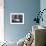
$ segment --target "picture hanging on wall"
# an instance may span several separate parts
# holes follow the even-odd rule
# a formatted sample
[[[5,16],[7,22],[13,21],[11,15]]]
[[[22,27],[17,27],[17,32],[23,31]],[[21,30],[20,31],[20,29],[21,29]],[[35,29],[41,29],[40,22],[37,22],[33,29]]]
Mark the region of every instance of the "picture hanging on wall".
[[[24,13],[10,13],[10,24],[24,24]]]

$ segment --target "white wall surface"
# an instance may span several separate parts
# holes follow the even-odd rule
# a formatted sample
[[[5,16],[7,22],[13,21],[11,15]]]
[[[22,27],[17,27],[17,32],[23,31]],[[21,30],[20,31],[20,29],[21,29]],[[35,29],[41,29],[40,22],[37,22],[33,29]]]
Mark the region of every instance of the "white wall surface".
[[[3,9],[4,5],[4,1],[2,0],[0,0],[0,42],[3,42],[4,40],[4,7]]]

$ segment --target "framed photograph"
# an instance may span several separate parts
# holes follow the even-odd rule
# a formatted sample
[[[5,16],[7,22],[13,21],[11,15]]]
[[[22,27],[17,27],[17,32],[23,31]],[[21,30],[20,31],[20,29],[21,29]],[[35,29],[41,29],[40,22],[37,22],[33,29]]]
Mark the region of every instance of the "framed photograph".
[[[24,13],[10,13],[10,24],[24,24]]]

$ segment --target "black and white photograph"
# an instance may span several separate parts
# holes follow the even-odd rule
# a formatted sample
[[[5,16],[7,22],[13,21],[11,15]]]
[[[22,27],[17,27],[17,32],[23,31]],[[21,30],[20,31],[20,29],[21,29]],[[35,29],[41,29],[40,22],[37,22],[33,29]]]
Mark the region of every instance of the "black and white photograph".
[[[13,24],[24,24],[24,13],[10,13],[10,23]]]

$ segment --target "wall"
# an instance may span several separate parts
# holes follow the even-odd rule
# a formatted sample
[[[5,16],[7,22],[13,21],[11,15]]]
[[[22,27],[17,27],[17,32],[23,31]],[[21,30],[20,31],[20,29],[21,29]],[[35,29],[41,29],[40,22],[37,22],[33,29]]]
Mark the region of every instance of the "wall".
[[[44,9],[46,9],[46,0],[40,0],[40,7],[41,11]],[[45,21],[46,17],[46,11],[44,11],[42,16],[43,18],[43,23],[41,20],[40,25],[41,25],[46,27],[46,19]]]
[[[40,0],[4,0],[4,30],[5,40],[10,41],[17,41],[21,38],[25,36],[29,31],[31,31],[32,26],[32,22],[35,16],[36,17],[38,15],[34,14],[39,11],[40,7]],[[13,24],[15,25],[11,24],[10,23],[10,13],[12,12],[19,13],[21,13],[19,12],[24,13],[24,24],[19,24],[21,25],[17,24],[19,25]]]
[[[4,5],[3,1],[5,0],[0,0],[0,42],[4,41],[4,10],[3,5],[4,7],[3,3]]]

